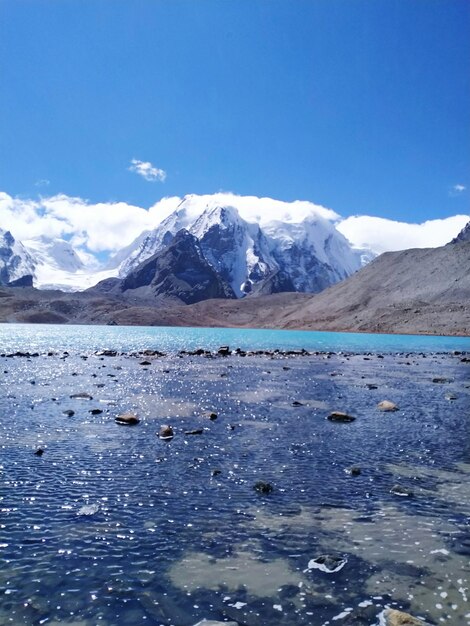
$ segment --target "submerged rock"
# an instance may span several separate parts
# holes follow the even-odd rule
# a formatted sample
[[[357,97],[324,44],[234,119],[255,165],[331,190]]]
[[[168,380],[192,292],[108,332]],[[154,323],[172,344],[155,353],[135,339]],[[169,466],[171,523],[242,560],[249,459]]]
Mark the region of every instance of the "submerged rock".
[[[355,421],[356,418],[346,413],[338,411],[334,411],[326,418],[329,420],[335,422],[343,423],[347,423]]]
[[[259,481],[254,485],[253,489],[263,494],[268,494],[272,493],[273,489],[274,489],[272,485],[269,483],[263,481]]]
[[[405,497],[411,497],[414,495],[412,490],[410,490],[398,484],[396,484],[390,489],[390,493],[391,493],[398,496]]]
[[[426,622],[414,617],[408,613],[393,609],[385,609],[379,616],[381,626],[427,626]]]
[[[174,436],[174,432],[171,426],[169,425],[163,425],[160,429],[158,436],[161,439],[165,440],[169,440],[173,438]]]
[[[115,420],[116,423],[122,425],[134,425],[138,424],[141,420],[134,414],[130,413],[126,413],[116,417]]]
[[[33,453],[37,456],[42,456],[44,454],[44,450],[40,448],[39,448]]]
[[[307,566],[309,570],[312,569],[318,569],[324,572],[329,573],[334,573],[340,571],[348,561],[345,557],[341,557],[329,555],[322,555],[310,560]]]
[[[83,392],[78,392],[80,393],[71,394],[70,397],[72,399],[77,399],[92,400],[93,398],[89,393]]]
[[[351,466],[344,469],[344,472],[352,476],[357,476],[361,474],[361,468],[357,466]]]
[[[86,504],[88,505],[83,505],[77,512],[78,517],[79,516],[90,516],[96,514],[99,510],[99,505],[97,504]]]
[[[393,412],[398,410],[398,406],[394,403],[390,401],[386,400],[382,400],[384,401],[379,402],[377,406],[377,407],[380,411],[387,412]]]
[[[63,414],[69,417],[71,417],[76,413],[73,410],[69,409],[63,411]]]
[[[185,431],[184,435],[199,435],[203,434],[203,429],[201,428],[202,429],[197,429]]]
[[[212,421],[216,420],[218,416],[217,413],[209,411],[202,413],[202,416]]]

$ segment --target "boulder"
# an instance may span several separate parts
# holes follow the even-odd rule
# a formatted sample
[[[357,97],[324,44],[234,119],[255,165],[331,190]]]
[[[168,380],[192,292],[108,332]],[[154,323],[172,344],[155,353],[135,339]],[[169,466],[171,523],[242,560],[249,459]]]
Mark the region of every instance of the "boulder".
[[[138,424],[141,420],[134,414],[130,413],[126,413],[120,415],[115,418],[115,422],[118,424],[123,425],[134,425]]]
[[[162,425],[159,432],[158,436],[159,438],[164,440],[168,440],[172,439],[174,435],[174,431],[170,425]]]

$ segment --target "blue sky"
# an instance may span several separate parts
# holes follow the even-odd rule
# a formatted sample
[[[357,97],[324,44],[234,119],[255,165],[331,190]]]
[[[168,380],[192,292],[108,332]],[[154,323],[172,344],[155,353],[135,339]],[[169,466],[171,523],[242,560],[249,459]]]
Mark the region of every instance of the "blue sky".
[[[40,0],[0,0],[0,190],[26,198],[62,193],[96,202],[120,201],[148,207],[164,196],[225,191],[287,200],[304,199],[330,207],[343,216],[365,214],[416,222],[470,211],[470,3],[466,0]],[[166,179],[150,182],[129,169],[132,159],[149,162],[166,173]]]

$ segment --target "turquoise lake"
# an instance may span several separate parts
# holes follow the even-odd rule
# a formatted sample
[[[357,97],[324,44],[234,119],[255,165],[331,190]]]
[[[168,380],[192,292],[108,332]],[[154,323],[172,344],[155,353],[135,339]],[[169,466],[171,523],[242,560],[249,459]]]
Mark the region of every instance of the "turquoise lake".
[[[239,347],[244,350],[293,349],[305,349],[311,351],[406,352],[446,352],[455,350],[470,351],[470,337],[425,336],[421,335],[399,335],[270,330],[215,328],[106,326],[89,325],[77,326],[20,324],[0,324],[0,351],[43,351],[52,350],[91,351],[99,349],[111,349],[122,351],[153,349],[171,352],[201,348],[215,349],[221,345],[228,345],[233,348]]]

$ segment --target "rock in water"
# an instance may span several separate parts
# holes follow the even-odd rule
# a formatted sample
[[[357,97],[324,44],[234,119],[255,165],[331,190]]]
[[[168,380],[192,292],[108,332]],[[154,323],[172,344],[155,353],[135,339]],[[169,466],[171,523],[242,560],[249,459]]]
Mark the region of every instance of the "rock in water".
[[[258,481],[254,486],[253,488],[257,491],[263,494],[270,494],[273,490],[273,486],[269,483],[262,481]]]
[[[355,421],[356,418],[346,413],[338,411],[334,411],[326,418],[329,420],[335,422],[343,423],[347,423]]]
[[[80,393],[75,393],[70,395],[70,398],[73,399],[77,399],[92,400],[93,398],[91,395],[85,392],[78,392]]]
[[[329,573],[334,573],[340,571],[344,566],[347,562],[347,558],[328,555],[322,555],[310,560],[308,564],[308,569],[318,569],[324,572]]]
[[[405,497],[409,497],[413,496],[413,491],[410,490],[398,484],[396,484],[391,488],[390,493],[391,493],[398,496]]]
[[[407,613],[398,610],[392,609],[385,609],[380,615],[380,622],[379,622],[381,626],[427,626],[426,622],[414,617]]]
[[[382,400],[384,401],[379,402],[377,406],[377,407],[380,411],[387,412],[391,412],[396,411],[398,410],[398,406],[394,403],[390,401],[386,400]]]
[[[204,413],[203,414],[202,416],[212,421],[216,420],[218,416],[217,413],[209,411],[208,411]]]
[[[344,469],[344,472],[352,476],[357,476],[361,474],[361,470],[360,467],[356,466],[351,466]]]
[[[99,511],[99,505],[97,504],[86,504],[88,505],[84,505],[78,510],[77,515],[80,516],[89,516],[93,515]]]
[[[169,440],[173,438],[174,434],[174,432],[171,426],[167,425],[163,425],[160,429],[158,436],[161,439],[165,440]]]
[[[122,425],[134,425],[138,424],[141,420],[134,414],[130,413],[126,413],[116,417],[115,420],[116,423]]]
[[[40,448],[38,449],[33,453],[37,456],[42,456],[44,454],[44,450]]]

